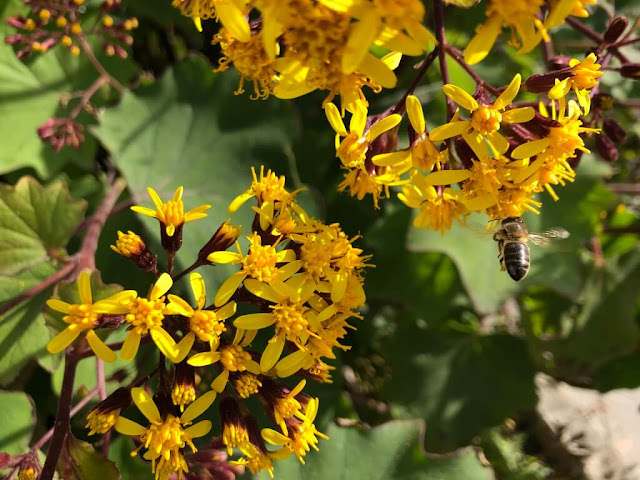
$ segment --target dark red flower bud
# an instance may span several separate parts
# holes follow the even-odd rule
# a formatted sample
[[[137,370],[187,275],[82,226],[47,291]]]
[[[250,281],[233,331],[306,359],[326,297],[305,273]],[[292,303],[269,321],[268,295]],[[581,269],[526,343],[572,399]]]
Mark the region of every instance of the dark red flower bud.
[[[556,80],[561,81],[573,75],[572,71],[568,69],[558,70],[543,74],[535,74],[526,79],[524,83],[523,82],[520,89],[533,93],[546,93],[556,84]]]
[[[640,79],[640,63],[629,63],[621,66],[619,71],[621,76],[625,78]]]
[[[623,143],[626,139],[627,135],[626,131],[622,128],[618,122],[610,118],[606,118],[603,122],[603,130],[610,139],[617,144]]]
[[[615,43],[625,30],[629,23],[627,18],[623,16],[615,18],[610,24],[603,36],[604,43],[609,44]]]
[[[547,65],[550,70],[560,70],[569,68],[570,64],[571,57],[564,55],[559,55],[553,57],[548,60]]]
[[[604,160],[608,162],[612,162],[617,160],[619,155],[618,150],[615,145],[610,138],[605,135],[598,135],[595,139],[595,144],[596,148]]]

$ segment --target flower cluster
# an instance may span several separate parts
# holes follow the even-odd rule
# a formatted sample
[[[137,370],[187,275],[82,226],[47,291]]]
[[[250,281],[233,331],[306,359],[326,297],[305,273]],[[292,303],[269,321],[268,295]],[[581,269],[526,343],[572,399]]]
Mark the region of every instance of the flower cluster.
[[[563,69],[529,78],[523,85],[530,92],[548,92],[548,100],[541,102],[538,113],[531,105],[519,106],[513,103],[522,86],[519,74],[491,101],[489,92],[481,85],[473,96],[456,85],[448,84],[443,87],[444,94],[459,107],[449,122],[428,132],[422,106],[417,97],[408,94],[404,107],[409,118],[409,147],[395,151],[397,143],[395,128],[401,121],[401,114],[389,113],[368,117],[366,107],[361,103],[351,118],[349,131],[345,126],[335,105],[325,105],[328,120],[336,132],[336,152],[347,172],[341,188],[360,199],[370,193],[377,207],[379,199],[388,196],[390,186],[398,185],[403,187],[398,196],[408,207],[419,210],[413,222],[416,227],[444,232],[450,228],[454,220],[461,222],[472,212],[485,212],[491,219],[519,216],[526,210],[538,213],[539,202],[534,199],[535,194],[546,190],[554,200],[559,199],[553,187],[574,181],[575,173],[571,161],[587,150],[582,136],[598,130],[584,126],[582,120],[590,111],[590,91],[602,74],[595,55],[591,54],[581,61],[574,59]]]
[[[83,0],[24,0],[31,10],[28,15],[9,17],[8,23],[21,32],[4,38],[6,43],[17,45],[21,47],[17,54],[18,58],[22,58],[32,53],[44,53],[56,45],[60,45],[68,49],[73,56],[81,54],[81,48],[87,48],[83,43],[84,37],[88,35],[98,36],[101,40],[104,52],[110,56],[116,55],[124,59],[129,55],[123,47],[133,44],[133,38],[129,32],[138,27],[138,21],[135,17],[121,20],[117,20],[108,14],[118,6],[119,1],[111,0],[105,0],[100,7],[100,16],[95,25],[85,32],[81,24],[82,13],[86,8]]]
[[[169,270],[160,274],[158,262],[138,234],[119,232],[113,250],[145,271],[155,273],[157,278],[146,296],[129,289],[95,301],[89,273],[82,271],[77,283],[79,303],[69,303],[53,297],[46,304],[53,310],[63,314],[62,321],[68,326],[52,339],[47,348],[52,353],[60,352],[84,336],[76,348],[89,348],[104,362],[116,361],[115,346],[104,343],[104,336],[95,332],[125,326],[127,330],[125,341],[118,345],[121,360],[132,361],[142,344],[152,342],[165,359],[156,370],[133,385],[118,389],[90,411],[86,421],[90,434],[104,434],[112,428],[123,434],[140,438],[140,444],[134,453],[145,447],[144,459],[150,460],[157,479],[165,479],[194,470],[205,472],[220,465],[211,463],[212,456],[197,455],[194,440],[207,435],[213,426],[208,419],[191,424],[218,399],[221,418],[221,438],[211,440],[231,456],[236,448],[242,453],[228,468],[248,468],[253,472],[265,469],[273,476],[273,461],[295,455],[304,463],[303,457],[325,437],[314,425],[319,400],[302,392],[307,381],[331,382],[331,366],[326,362],[336,358],[336,351],[350,348],[342,343],[365,300],[362,274],[370,258],[352,244],[357,237],[349,238],[337,224],[327,224],[308,215],[296,201],[297,192],[287,191],[284,178],[262,168],[253,172],[253,184],[229,205],[230,214],[253,198],[257,203],[251,232],[246,235],[246,246],[241,246],[241,228],[223,222],[200,252],[192,267],[174,276],[171,260],[181,246],[184,223],[206,217],[207,204],[185,212],[181,186],[170,201],[164,202],[152,188],[148,189],[156,209],[134,206],[132,210],[158,219]],[[217,264],[236,265],[239,269],[225,280],[209,303],[204,278],[193,269]],[[259,429],[257,420],[243,402],[252,396],[259,399],[274,428]],[[188,273],[194,304],[174,289],[175,281]],[[121,415],[133,402],[150,423],[146,427]],[[143,385],[156,374],[160,378],[153,397]],[[302,377],[293,388],[287,386],[289,376]]]
[[[293,0],[224,1],[174,0],[173,5],[181,9],[184,14],[193,17],[199,29],[201,18],[215,17],[221,21],[222,27],[213,41],[223,47],[219,70],[226,70],[229,64],[233,64],[241,77],[237,94],[243,92],[245,80],[253,83],[255,98],[266,98],[272,94],[280,98],[295,98],[315,90],[328,91],[325,102],[331,101],[336,95],[340,96],[342,111],[355,112],[357,100],[366,102],[362,89],[366,86],[378,93],[383,88],[393,88],[396,83],[395,70],[402,55],[420,55],[436,41],[423,24],[425,9],[422,0],[407,0],[402,2],[364,1]],[[371,46],[379,46],[391,52],[379,59],[369,51]],[[247,22],[250,17],[256,17],[255,22]]]

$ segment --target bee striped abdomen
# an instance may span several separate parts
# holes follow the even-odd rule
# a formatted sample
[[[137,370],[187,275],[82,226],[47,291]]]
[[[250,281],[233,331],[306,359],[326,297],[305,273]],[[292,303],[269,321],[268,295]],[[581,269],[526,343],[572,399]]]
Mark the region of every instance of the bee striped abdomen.
[[[514,281],[518,281],[524,278],[528,273],[530,265],[530,257],[529,248],[525,243],[517,242],[507,242],[504,246],[504,264],[508,273]]]

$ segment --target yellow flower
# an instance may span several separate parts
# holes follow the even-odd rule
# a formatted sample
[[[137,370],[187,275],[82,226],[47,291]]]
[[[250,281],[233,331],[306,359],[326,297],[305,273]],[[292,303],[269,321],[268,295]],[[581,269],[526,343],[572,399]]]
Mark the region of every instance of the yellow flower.
[[[88,435],[93,435],[96,433],[103,434],[110,430],[116,423],[121,411],[129,406],[131,402],[131,395],[128,388],[120,387],[90,411],[87,417],[87,424],[84,426],[90,430]]]
[[[519,91],[521,78],[518,73],[501,95],[490,105],[480,105],[472,96],[456,85],[448,84],[443,87],[443,92],[451,99],[470,112],[470,120],[460,120],[456,114],[450,123],[435,128],[431,133],[430,137],[432,141],[442,141],[460,134],[480,160],[502,155],[509,149],[509,142],[498,132],[502,123],[524,123],[535,117],[535,110],[531,107],[523,107],[504,111],[513,100]]]
[[[195,337],[194,333],[190,332],[182,338],[177,345],[173,338],[163,329],[163,320],[166,312],[164,296],[174,283],[168,274],[163,273],[158,279],[146,298],[137,297],[129,300],[126,305],[128,309],[125,319],[131,326],[120,352],[121,360],[129,361],[134,358],[138,350],[142,336],[149,333],[158,348],[164,355],[175,363],[181,362],[189,352],[193,344]]]
[[[194,454],[197,450],[192,440],[206,435],[211,429],[212,425],[209,420],[203,420],[191,426],[192,421],[206,411],[216,398],[216,392],[210,391],[201,396],[188,407],[181,416],[177,417],[170,413],[161,413],[150,395],[141,388],[136,387],[131,390],[132,399],[140,411],[150,423],[148,428],[123,417],[119,417],[114,428],[122,434],[132,436],[140,436],[141,445],[131,453],[135,456],[142,447],[149,449],[142,457],[152,462],[152,470],[155,474],[156,480],[167,480],[171,474],[178,474],[179,477],[188,472],[188,467],[181,450],[188,445]]]
[[[196,299],[197,309],[193,309],[186,301],[176,295],[168,294],[169,303],[168,310],[173,313],[179,314],[189,318],[190,329],[201,340],[208,343],[213,351],[219,345],[219,338],[222,333],[227,330],[224,321],[234,315],[236,310],[236,302],[230,302],[216,310],[204,310],[206,299],[206,293],[204,279],[199,273],[193,273],[190,277],[190,282],[194,295]]]
[[[248,1],[244,0],[172,0],[172,6],[179,8],[184,16],[192,17],[198,30],[202,32],[201,19],[207,19],[213,17],[221,22],[225,28],[229,30],[234,37],[243,42],[249,41],[251,34],[250,27],[245,16],[247,12],[247,7]]]
[[[181,185],[174,193],[173,199],[164,203],[153,188],[148,187],[148,192],[156,206],[156,210],[151,209],[139,206],[131,206],[132,211],[155,218],[165,227],[166,235],[172,237],[177,229],[181,227],[184,223],[203,218],[208,214],[202,213],[212,207],[209,205],[202,205],[189,211],[185,215],[183,202],[182,200],[183,188]]]
[[[382,181],[375,173],[371,175],[362,168],[358,167],[346,172],[343,180],[338,186],[338,191],[342,192],[348,190],[350,196],[355,197],[361,201],[367,194],[371,194],[373,198],[374,208],[378,209],[380,199],[388,198],[388,184],[383,184],[384,180],[388,183],[394,179],[389,179],[387,174],[382,176]],[[385,166],[380,168],[384,170]]]
[[[254,278],[261,282],[268,284],[277,289],[282,289],[283,282],[297,272],[301,266],[301,262],[296,260],[296,255],[294,251],[289,249],[277,251],[275,245],[262,245],[262,239],[255,231],[252,237],[247,237],[250,242],[249,250],[246,256],[242,254],[240,246],[236,242],[237,253],[225,251],[214,252],[207,257],[212,263],[231,264],[242,264],[242,269],[228,278],[220,287],[214,300],[214,306],[219,307],[226,303],[233,295],[242,282],[248,277]],[[277,265],[283,263],[287,265]]]
[[[316,417],[318,409],[318,399],[314,398],[309,401],[306,409],[302,418],[293,417],[289,419],[289,434],[286,436],[272,429],[263,429],[261,433],[264,440],[272,445],[281,446],[285,454],[295,454],[301,463],[305,464],[304,457],[311,449],[318,450],[318,446],[319,438],[328,439],[329,437],[318,431],[313,423]]]
[[[77,283],[81,304],[72,304],[56,299],[49,299],[46,303],[53,310],[64,313],[63,321],[70,325],[52,339],[47,345],[48,352],[53,354],[61,352],[77,339],[82,332],[86,331],[86,339],[97,357],[106,362],[112,362],[116,360],[116,355],[99,337],[93,330],[100,326],[100,320],[103,314],[125,314],[129,309],[121,304],[138,295],[132,290],[120,292],[108,298],[94,302],[92,297],[90,277],[89,272],[85,271],[78,276]]]
[[[248,398],[253,395],[259,392],[260,387],[262,387],[262,383],[257,375],[250,373],[245,372],[235,376],[232,382],[234,388],[240,397],[244,399]]]
[[[288,429],[285,421],[294,416],[299,418],[303,415],[301,403],[296,398],[302,391],[306,384],[306,380],[302,380],[291,390],[269,379],[264,380],[265,385],[260,393],[266,404],[271,409],[270,413],[277,425],[280,426],[281,430],[284,435],[288,435]]]
[[[115,246],[111,244],[110,248],[119,254],[125,257],[130,257],[139,255],[147,248],[140,236],[131,231],[126,234],[118,230],[118,239]]]
[[[561,81],[556,79],[556,84],[548,93],[548,97],[553,100],[564,102],[564,98],[569,91],[573,90],[582,109],[584,115],[588,115],[590,110],[591,99],[589,90],[598,84],[597,79],[604,73],[600,71],[601,65],[596,62],[597,58],[592,52],[583,60],[571,59],[569,64],[572,75]]]

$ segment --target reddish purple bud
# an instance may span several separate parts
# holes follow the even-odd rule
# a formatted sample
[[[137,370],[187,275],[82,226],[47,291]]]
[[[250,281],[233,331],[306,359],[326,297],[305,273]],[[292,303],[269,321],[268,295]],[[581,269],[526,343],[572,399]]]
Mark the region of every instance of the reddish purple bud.
[[[547,93],[555,84],[555,80],[561,81],[573,75],[570,69],[558,70],[543,74],[535,74],[526,79],[521,85],[521,89],[533,93]]]
[[[15,28],[20,29],[24,29],[26,24],[26,20],[23,16],[20,16],[16,17],[10,17],[6,19],[7,24]]]
[[[617,144],[621,144],[626,140],[627,136],[626,131],[622,128],[618,122],[610,118],[606,118],[603,122],[603,130],[610,139]]]
[[[619,155],[618,150],[615,145],[610,138],[605,135],[598,135],[595,139],[595,144],[596,148],[604,160],[608,162],[612,162],[617,160]]]
[[[603,36],[604,43],[609,44],[615,43],[625,30],[629,23],[627,18],[623,16],[615,18],[611,23],[606,31]]]
[[[640,78],[640,63],[628,63],[620,67],[620,75],[625,78],[638,79]]]
[[[51,118],[38,128],[37,132],[42,141],[50,144],[56,153],[60,151],[65,146],[70,146],[77,149],[84,140],[83,129],[82,125],[66,118]]]
[[[10,35],[5,37],[5,43],[10,45],[23,42],[24,37],[20,34],[13,34],[15,35]]]
[[[560,70],[565,69],[570,67],[570,63],[571,57],[564,55],[560,55],[552,57],[548,60],[547,65],[550,70]]]

